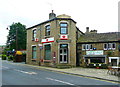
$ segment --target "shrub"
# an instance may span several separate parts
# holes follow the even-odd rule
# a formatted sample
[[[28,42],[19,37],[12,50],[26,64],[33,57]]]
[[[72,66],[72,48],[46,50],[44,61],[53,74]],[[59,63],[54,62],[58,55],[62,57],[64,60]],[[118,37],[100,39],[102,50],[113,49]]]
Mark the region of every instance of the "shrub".
[[[14,59],[14,57],[15,56],[11,55],[9,56],[8,57],[8,61],[10,61]]]
[[[106,64],[101,64],[101,68],[103,69],[107,69],[108,67],[108,65]]]
[[[7,57],[4,53],[2,56],[2,60],[6,60],[6,56]]]

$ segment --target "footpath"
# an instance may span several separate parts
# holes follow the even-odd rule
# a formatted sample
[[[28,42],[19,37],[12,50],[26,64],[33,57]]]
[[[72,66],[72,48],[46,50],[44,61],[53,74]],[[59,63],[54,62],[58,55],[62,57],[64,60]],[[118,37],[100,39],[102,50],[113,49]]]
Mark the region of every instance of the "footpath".
[[[64,73],[74,75],[85,77],[88,77],[98,79],[110,81],[116,82],[120,82],[120,77],[112,75],[107,74],[107,71],[109,70],[105,69],[97,69],[93,68],[95,69],[91,68],[84,68],[80,67],[65,69],[61,69],[49,67],[39,66],[28,65],[28,64],[26,65],[38,68],[52,71]]]
[[[24,65],[37,68],[38,69],[48,70],[51,71],[64,73],[74,75],[85,77],[91,78],[104,80],[116,82],[120,83],[120,77],[112,75],[107,74],[108,69],[107,71],[107,69],[102,69],[88,68],[77,67],[73,68],[65,69],[52,68],[52,67],[39,66],[31,65],[23,63],[14,63],[15,64]],[[12,63],[14,62],[10,62]]]

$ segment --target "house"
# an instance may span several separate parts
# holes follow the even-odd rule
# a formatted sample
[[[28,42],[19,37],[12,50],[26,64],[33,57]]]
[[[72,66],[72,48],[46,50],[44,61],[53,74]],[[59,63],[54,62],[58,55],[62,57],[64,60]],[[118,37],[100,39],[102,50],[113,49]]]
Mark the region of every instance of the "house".
[[[83,66],[88,65],[89,67],[89,64],[94,63],[109,64],[113,66],[117,66],[120,65],[120,32],[115,32],[101,33],[97,33],[97,30],[93,30],[89,31],[89,26],[88,28],[87,26],[85,35],[83,35],[78,39],[77,44],[77,57],[79,58],[77,58],[79,61],[79,65]]]
[[[7,45],[0,45],[0,53],[1,55],[4,50],[6,46]]]
[[[32,64],[46,66],[66,65],[76,66],[76,43],[78,38],[83,34],[76,26],[76,22],[68,15],[63,14],[61,15],[56,16],[56,14],[52,11],[53,12],[49,14],[49,20],[43,22],[39,24],[33,26],[29,28],[27,28],[27,56],[26,63],[28,64]]]

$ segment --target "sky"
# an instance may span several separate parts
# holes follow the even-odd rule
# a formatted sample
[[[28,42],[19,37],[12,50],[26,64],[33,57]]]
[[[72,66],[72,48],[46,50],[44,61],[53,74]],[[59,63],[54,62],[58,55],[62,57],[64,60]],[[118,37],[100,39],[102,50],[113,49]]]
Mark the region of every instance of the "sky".
[[[15,23],[19,22],[25,25],[26,25],[27,28],[45,21],[49,19],[49,13],[50,13],[52,9],[56,15],[66,14],[71,16],[71,18],[77,22],[76,26],[83,32],[87,31],[86,30],[86,27],[89,27],[91,31],[92,30],[94,29],[98,30],[99,33],[110,32],[117,32],[118,30],[118,4],[119,0],[0,0],[0,45],[4,45],[6,43],[8,32],[9,31],[5,29],[8,27],[14,22]]]

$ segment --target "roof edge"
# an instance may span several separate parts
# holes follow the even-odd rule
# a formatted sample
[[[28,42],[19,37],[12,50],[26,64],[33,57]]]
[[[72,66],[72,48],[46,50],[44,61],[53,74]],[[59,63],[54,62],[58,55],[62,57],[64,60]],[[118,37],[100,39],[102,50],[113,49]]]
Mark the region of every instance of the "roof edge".
[[[51,21],[58,20],[71,20],[75,23],[77,23],[77,22],[70,18],[55,18],[48,20],[40,23],[31,27],[30,27],[25,30],[28,30],[35,27],[46,23]]]

